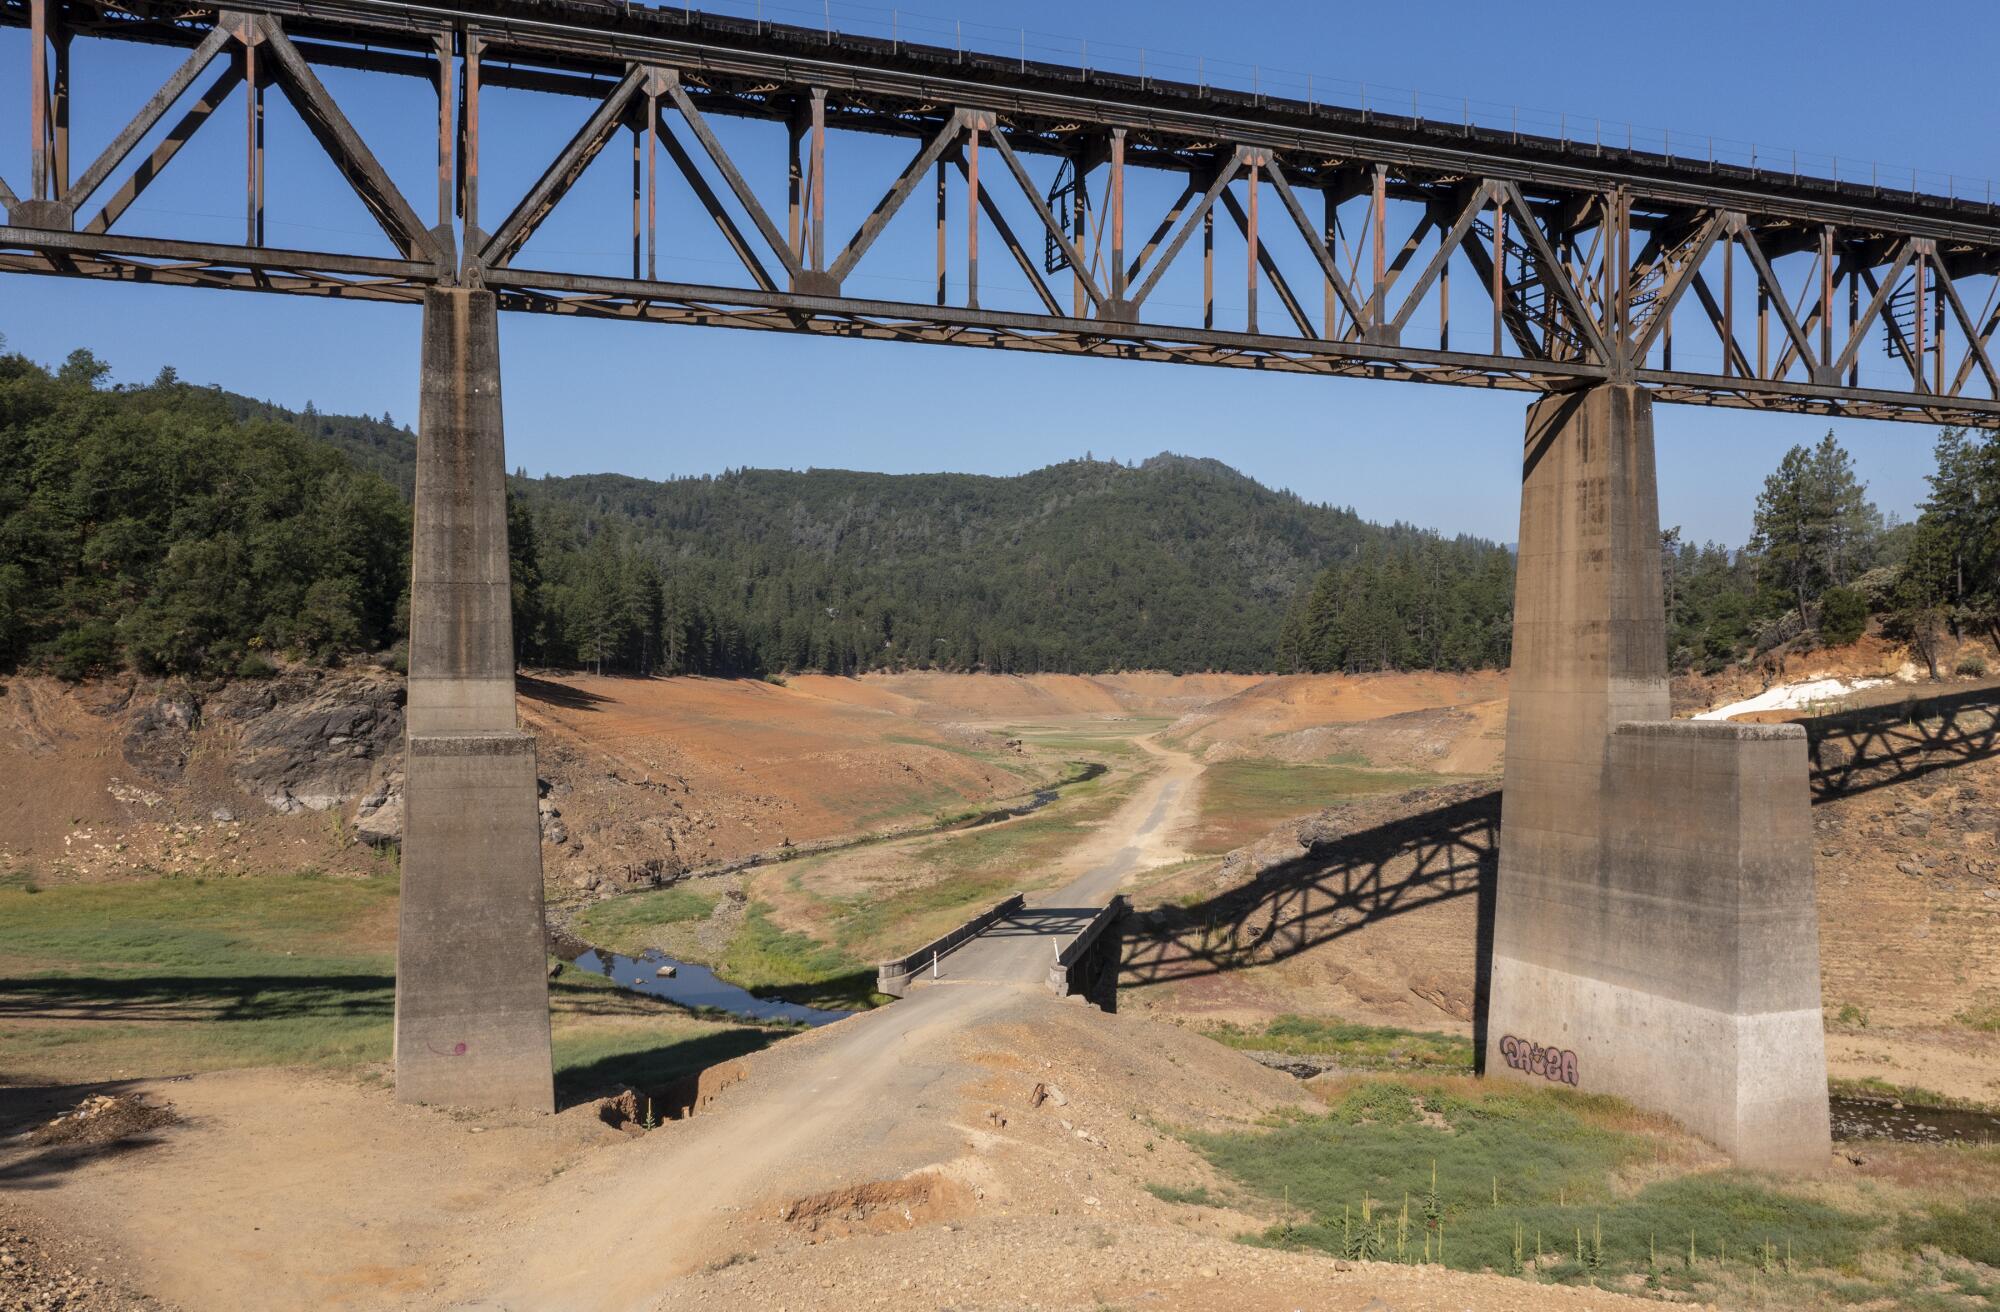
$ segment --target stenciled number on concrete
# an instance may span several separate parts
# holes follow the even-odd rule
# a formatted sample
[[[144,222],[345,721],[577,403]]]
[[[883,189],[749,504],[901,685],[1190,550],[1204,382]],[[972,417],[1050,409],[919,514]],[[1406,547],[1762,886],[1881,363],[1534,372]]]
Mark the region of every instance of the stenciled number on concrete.
[[[1499,1048],[1509,1067],[1573,1086],[1578,1085],[1578,1061],[1574,1051],[1544,1047],[1510,1035],[1502,1037]]]

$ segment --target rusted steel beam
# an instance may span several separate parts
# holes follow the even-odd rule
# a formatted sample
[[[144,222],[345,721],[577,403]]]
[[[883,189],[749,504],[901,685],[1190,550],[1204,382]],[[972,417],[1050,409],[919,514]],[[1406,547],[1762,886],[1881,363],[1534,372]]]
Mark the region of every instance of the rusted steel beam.
[[[690,155],[664,120],[656,120],[660,142],[722,234],[725,240],[760,289],[767,291],[777,291],[777,285]],[[492,275],[489,270],[486,281],[490,284]]]
[[[218,26],[211,30],[189,57],[181,64],[76,180],[67,198],[79,210],[122,163],[231,40],[230,33]]]
[[[242,80],[242,68],[232,61],[226,64],[215,79],[168,132],[148,158],[140,164],[82,231],[88,233],[105,233],[117,221]]]
[[[504,265],[518,253],[559,201],[605,147],[648,74],[642,66],[634,65],[586,120],[479,251],[478,258],[483,266]]]
[[[852,271],[927,173],[943,159],[947,150],[959,139],[964,127],[964,116],[954,111],[934,136],[925,144],[855,232],[827,271],[833,284],[837,287]]]

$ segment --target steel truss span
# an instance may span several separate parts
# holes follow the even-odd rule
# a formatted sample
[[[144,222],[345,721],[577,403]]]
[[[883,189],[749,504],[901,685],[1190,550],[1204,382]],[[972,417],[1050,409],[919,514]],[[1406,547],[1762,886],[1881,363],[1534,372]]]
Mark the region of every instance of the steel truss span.
[[[225,10],[141,0],[0,0],[0,24],[28,28],[29,174],[0,180],[0,271],[411,303],[432,286],[485,286],[510,310],[1554,392],[1603,381],[1636,383],[1672,402],[2000,427],[1993,335],[2000,324],[2000,210],[1986,203],[1003,58],[708,15],[688,9],[526,1],[252,0]],[[389,240],[388,256],[282,248],[265,242],[265,98],[276,87]],[[133,204],[186,144],[243,88],[244,228],[240,244],[147,236]],[[598,275],[535,269],[520,260],[538,228],[622,131],[632,142],[631,256]],[[418,78],[436,87],[437,114],[398,128],[436,143],[436,220],[427,225],[320,78],[330,68]],[[147,42],[189,52],[143,107],[79,172],[71,170],[71,63],[77,37]],[[496,87],[581,100],[583,124],[521,197],[481,209],[481,96]],[[715,285],[661,279],[659,204],[670,187],[699,203],[734,258],[729,279]],[[910,160],[843,245],[826,241],[829,180],[866,187],[843,169],[842,149],[881,135],[908,139]],[[935,291],[916,301],[856,295],[882,239],[935,248]],[[724,118],[783,123],[787,157],[757,159],[715,130]],[[1017,294],[980,299],[980,241],[1000,255]],[[783,178],[787,205],[768,208],[751,180]],[[933,223],[893,225],[899,212],[935,209]],[[1149,189],[1177,199],[1128,216]]]

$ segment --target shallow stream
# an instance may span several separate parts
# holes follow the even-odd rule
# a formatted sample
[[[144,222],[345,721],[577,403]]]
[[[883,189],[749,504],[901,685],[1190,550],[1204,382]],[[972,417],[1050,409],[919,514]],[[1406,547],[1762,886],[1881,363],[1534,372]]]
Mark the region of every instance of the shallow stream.
[[[568,963],[576,968],[607,978],[621,987],[663,998],[685,1007],[712,1009],[753,1020],[798,1022],[811,1027],[827,1024],[854,1014],[843,1010],[825,1010],[758,996],[720,979],[707,966],[677,961],[653,950],[636,958],[594,949],[585,950]],[[672,977],[662,977],[659,972],[664,967],[674,968]]]

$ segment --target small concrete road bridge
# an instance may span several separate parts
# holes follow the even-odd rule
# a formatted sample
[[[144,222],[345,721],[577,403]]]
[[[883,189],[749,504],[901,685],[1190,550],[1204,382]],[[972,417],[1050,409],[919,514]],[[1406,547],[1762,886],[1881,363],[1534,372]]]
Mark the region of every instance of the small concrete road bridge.
[[[0,157],[0,271],[409,304],[424,310],[395,1057],[400,1097],[468,1106],[552,1106],[534,749],[514,715],[498,317],[499,310],[1509,389],[1535,397],[1528,414],[1487,1070],[1620,1094],[1672,1114],[1749,1163],[1783,1167],[1824,1161],[1828,1138],[1804,744],[1795,731],[1669,720],[1653,455],[1653,401],[2000,427],[2000,210],[1990,195],[1729,161],[1670,137],[1644,148],[1371,107],[1048,62],[665,8],[571,0],[246,0],[223,7],[81,0],[0,0],[0,26],[27,28],[27,165]],[[275,88],[383,232],[374,250],[279,248],[265,239],[265,112]],[[202,242],[147,231],[138,197],[239,95],[243,109],[242,236]],[[622,132],[632,152],[630,260],[589,273],[537,268],[535,233]],[[188,50],[155,95],[76,169],[69,111],[100,39]],[[577,103],[583,120],[523,194],[495,208],[481,195],[482,104],[530,92],[538,114]],[[377,78],[432,85],[438,113],[393,123],[399,161],[435,146],[435,220],[351,120],[323,73],[354,103]],[[661,195],[688,198],[713,225],[733,270],[703,283],[668,278],[688,234],[659,231]],[[888,139],[912,150],[886,191],[834,156]],[[879,295],[883,251],[935,263],[926,295]],[[827,241],[827,199],[836,189],[866,205],[844,245]],[[981,284],[981,240],[1013,267],[1025,292]],[[1226,259],[1241,271],[1242,310],[1217,305]],[[774,161],[753,153],[775,124],[788,148]],[[918,192],[934,200],[934,222],[912,222]]]

